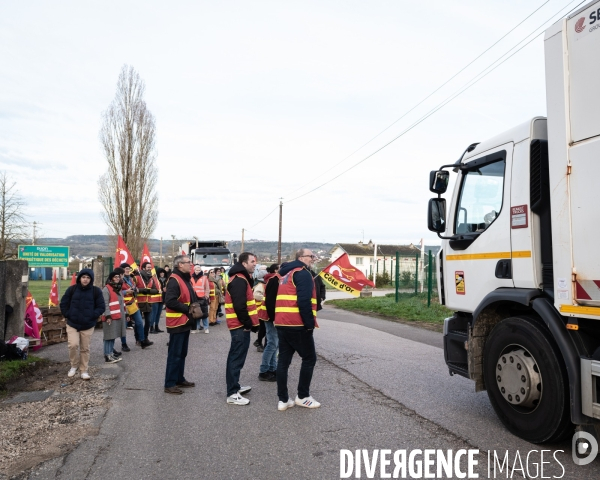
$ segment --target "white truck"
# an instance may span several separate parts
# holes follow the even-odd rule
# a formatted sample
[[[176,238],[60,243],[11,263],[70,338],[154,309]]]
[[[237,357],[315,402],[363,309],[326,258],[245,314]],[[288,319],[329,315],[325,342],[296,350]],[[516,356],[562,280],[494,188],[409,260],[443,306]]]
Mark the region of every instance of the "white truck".
[[[494,410],[509,431],[533,443],[557,441],[572,433],[574,426],[593,432],[600,420],[600,258],[596,236],[600,231],[600,209],[596,203],[600,194],[600,182],[596,178],[600,157],[600,1],[596,0],[550,27],[545,34],[545,55],[547,118],[538,117],[484,142],[471,144],[457,161],[430,173],[430,191],[439,195],[428,202],[428,227],[442,238],[442,247],[438,255],[438,290],[441,302],[456,313],[444,323],[444,354],[449,371],[475,381],[475,391],[486,390]],[[457,173],[455,187],[447,209],[442,193],[446,192],[451,170]]]
[[[236,255],[231,253],[229,249],[226,241],[192,241],[184,243],[181,248],[184,253],[190,255],[193,264],[199,264],[205,272],[216,267],[223,267],[227,272],[235,261]]]

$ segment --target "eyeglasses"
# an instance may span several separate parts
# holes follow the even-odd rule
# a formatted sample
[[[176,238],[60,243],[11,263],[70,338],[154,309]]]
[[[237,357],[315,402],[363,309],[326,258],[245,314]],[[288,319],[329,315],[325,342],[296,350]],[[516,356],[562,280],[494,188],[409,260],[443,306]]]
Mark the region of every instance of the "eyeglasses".
[[[318,258],[317,256],[313,255],[304,255],[299,258],[308,257],[309,257],[314,260]]]
[[[180,264],[190,264],[191,262],[192,261],[189,261],[185,262],[180,262]]]

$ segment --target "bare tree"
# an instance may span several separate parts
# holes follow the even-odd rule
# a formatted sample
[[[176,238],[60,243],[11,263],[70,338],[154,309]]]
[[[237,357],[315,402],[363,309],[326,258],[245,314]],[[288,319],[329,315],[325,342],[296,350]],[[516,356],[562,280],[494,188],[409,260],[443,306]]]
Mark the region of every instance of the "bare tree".
[[[19,241],[25,239],[27,234],[26,232],[27,224],[23,211],[25,203],[16,188],[16,182],[12,181],[5,172],[0,172],[0,260],[8,259],[17,257],[17,249]]]
[[[143,244],[155,230],[158,213],[158,196],[155,190],[157,178],[155,143],[155,120],[144,100],[145,83],[133,67],[124,65],[118,78],[116,95],[110,106],[103,114],[103,123],[100,133],[101,146],[108,163],[108,171],[99,178],[99,199],[104,209],[103,216],[111,235],[121,235],[135,257],[140,258]]]

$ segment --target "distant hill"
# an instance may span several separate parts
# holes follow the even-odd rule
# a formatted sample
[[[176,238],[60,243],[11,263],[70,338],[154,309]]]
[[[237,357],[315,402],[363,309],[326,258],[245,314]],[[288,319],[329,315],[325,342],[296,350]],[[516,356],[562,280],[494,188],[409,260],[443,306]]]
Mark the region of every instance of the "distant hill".
[[[114,237],[107,235],[75,235],[64,238],[41,238],[36,241],[41,245],[61,245],[70,247],[71,256],[96,257],[100,255],[106,257],[113,257],[116,243]],[[244,249],[258,255],[260,261],[275,261],[277,257],[277,241],[261,241],[252,240],[244,242]],[[295,251],[301,247],[309,248],[319,255],[327,254],[334,244],[330,243],[308,242],[282,242],[282,258],[290,257]],[[159,256],[161,239],[150,239],[147,243],[153,256]],[[163,239],[162,252],[164,256],[170,256],[173,249],[173,241]],[[231,241],[227,243],[231,251],[240,254],[241,241]],[[179,252],[180,246],[185,242],[193,240],[176,239],[174,243],[175,255]]]

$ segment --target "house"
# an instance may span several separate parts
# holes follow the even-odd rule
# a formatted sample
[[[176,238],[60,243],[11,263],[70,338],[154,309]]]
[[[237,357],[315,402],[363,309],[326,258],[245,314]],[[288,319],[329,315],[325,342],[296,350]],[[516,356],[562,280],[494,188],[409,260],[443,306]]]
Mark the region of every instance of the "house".
[[[375,259],[374,244],[370,239],[368,243],[364,243],[360,241],[356,244],[338,243],[330,250],[332,262],[347,252],[351,264],[368,276],[374,272],[381,274],[384,272],[395,274],[396,262],[396,253],[399,252],[399,272],[408,271],[414,273],[417,267],[416,262],[416,258],[421,256],[421,252],[420,248],[412,244],[408,245],[377,245],[377,255]]]

